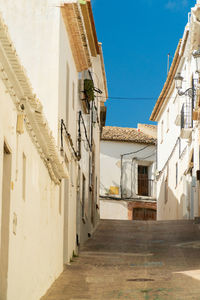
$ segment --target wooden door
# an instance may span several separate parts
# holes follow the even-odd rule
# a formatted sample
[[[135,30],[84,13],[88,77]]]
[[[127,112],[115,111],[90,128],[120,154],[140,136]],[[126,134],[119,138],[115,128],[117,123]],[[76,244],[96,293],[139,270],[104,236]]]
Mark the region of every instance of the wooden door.
[[[144,208],[134,208],[133,211],[133,220],[144,220]]]
[[[133,211],[133,220],[156,220],[156,210],[148,208],[134,208]]]
[[[148,167],[146,166],[140,166],[139,164],[138,169],[138,195],[143,196],[147,196],[149,195],[148,182]]]

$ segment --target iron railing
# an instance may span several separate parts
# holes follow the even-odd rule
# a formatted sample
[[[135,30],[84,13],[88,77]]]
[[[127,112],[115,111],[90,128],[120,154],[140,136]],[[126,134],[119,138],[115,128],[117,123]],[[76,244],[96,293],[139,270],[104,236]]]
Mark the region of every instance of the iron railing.
[[[144,196],[153,197],[154,195],[153,196],[154,190],[154,180],[153,180],[146,178],[138,177],[138,195],[140,196]]]
[[[191,93],[188,94],[182,107],[181,112],[181,129],[188,129],[193,128],[193,109],[195,108],[196,100],[195,83],[193,78],[192,84]]]

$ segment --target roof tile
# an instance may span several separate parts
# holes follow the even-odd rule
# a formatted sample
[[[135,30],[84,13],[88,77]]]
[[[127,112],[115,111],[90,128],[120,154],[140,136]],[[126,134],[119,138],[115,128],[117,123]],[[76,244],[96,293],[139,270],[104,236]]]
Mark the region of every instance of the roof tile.
[[[157,139],[152,136],[146,134],[139,130],[135,128],[114,127],[111,126],[104,126],[103,129],[102,133],[101,140],[116,141],[127,142],[131,142],[147,144],[156,144],[157,140]]]

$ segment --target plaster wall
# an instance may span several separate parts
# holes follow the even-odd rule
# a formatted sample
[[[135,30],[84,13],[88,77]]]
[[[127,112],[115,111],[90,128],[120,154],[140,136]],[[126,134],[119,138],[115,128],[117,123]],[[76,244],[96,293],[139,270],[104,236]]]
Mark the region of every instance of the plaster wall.
[[[7,300],[19,299],[20,300],[38,300],[46,291],[63,270],[63,261],[62,257],[63,247],[63,203],[59,195],[59,187],[54,184],[51,180],[48,171],[40,157],[39,153],[33,144],[25,128],[24,133],[20,135],[16,134],[17,112],[12,100],[6,91],[4,84],[0,81],[1,106],[0,115],[0,215],[0,223],[2,226],[2,193],[3,148],[4,142],[8,145],[12,155],[11,166],[10,199],[9,226],[8,278],[7,279]],[[26,158],[26,171],[25,182],[23,179],[23,154]],[[25,197],[23,197],[23,189],[25,192]]]
[[[156,147],[153,145],[149,145],[133,143],[118,142],[112,141],[101,141],[100,144],[100,195],[104,196],[108,195],[110,187],[114,186],[118,187],[120,192],[121,165],[121,155],[132,152],[138,152],[129,156],[124,156],[123,162],[124,170],[124,178],[123,180],[125,188],[127,192],[127,198],[131,192],[131,183],[135,184],[134,189],[134,195],[138,194],[137,193],[137,164],[143,164],[148,166],[152,166],[149,169],[149,177],[153,180],[155,176],[156,160]],[[131,162],[135,156],[135,160],[133,166],[133,170],[131,171]],[[155,195],[156,191],[154,186],[153,194]],[[131,172],[133,171],[132,178],[131,177]],[[120,197],[120,193],[119,195],[115,197]]]
[[[75,151],[77,151],[78,113],[78,75],[72,53],[68,36],[62,16],[60,18],[59,54],[59,74],[58,91],[59,95],[58,112],[59,127],[58,136],[58,144],[61,148],[61,133],[60,129],[61,119],[63,119],[67,129],[71,136]],[[63,134],[64,150],[68,150],[64,154],[69,164],[70,176],[70,180],[65,182],[63,185],[64,209],[65,213],[64,230],[64,246],[63,257],[65,263],[69,262],[71,257],[73,256],[73,252],[76,252],[76,216],[77,210],[76,206],[77,190],[76,184],[77,170],[77,163],[72,150],[71,146],[67,143],[65,138],[66,134],[64,130]]]
[[[158,220],[187,219],[192,219],[198,215],[198,186],[196,180],[196,171],[199,167],[199,148],[197,123],[193,121],[193,129],[189,129],[191,134],[189,138],[183,138],[181,135],[181,112],[182,105],[188,100],[188,96],[180,96],[178,95],[174,85],[173,84],[166,100],[167,102],[165,106],[160,112],[158,118],[158,174],[157,191],[158,207],[157,214]],[[182,76],[184,77],[183,86],[183,90],[188,89],[188,82],[191,82],[192,74],[194,79],[196,78],[194,62],[184,56],[184,58],[179,68],[182,72]],[[191,153],[194,149],[193,164],[192,172],[188,169],[192,158]]]
[[[159,179],[157,183],[158,199],[157,220],[169,220],[184,219],[188,219],[189,217],[190,197],[188,189],[188,185],[189,175],[184,175],[184,173],[187,169],[188,165],[188,149],[186,148],[179,161],[179,149],[177,146],[171,159],[168,165],[164,170]],[[177,184],[176,181],[176,165],[178,161],[178,169]]]
[[[170,100],[164,110],[163,110],[158,123],[158,146],[157,144],[158,152],[157,156],[158,164],[158,170],[161,170],[165,164],[168,159],[169,155],[172,151],[180,135],[180,121],[178,125],[175,124],[176,117],[177,118],[179,118],[184,99],[181,97],[177,95],[177,92],[174,88],[170,98]],[[184,151],[183,150],[187,144],[186,140],[181,140],[181,151]]]
[[[59,58],[59,38],[60,16],[60,0],[28,0],[30,1],[20,0],[15,1],[9,0],[6,1],[6,6],[4,0],[0,0],[1,12],[5,22],[9,29],[9,32],[21,62],[25,69],[32,86],[35,93],[42,103],[44,107],[44,111],[52,131],[55,138],[57,138],[58,124],[58,102]]]
[[[124,220],[128,220],[128,202],[124,201],[107,200],[109,199],[103,200],[101,198],[100,203],[100,208],[101,206],[100,213],[100,218],[103,219]]]
[[[85,131],[81,120],[81,160],[79,161],[80,173],[78,181],[80,185],[77,191],[77,233],[79,237],[80,243],[83,244],[88,238],[88,234],[90,235],[95,229],[99,219],[99,196],[100,162],[100,103],[102,99],[107,100],[103,97],[106,96],[104,83],[103,78],[102,68],[100,56],[98,54],[97,57],[92,57],[92,66],[90,70],[94,82],[94,86],[102,91],[101,95],[95,92],[95,99],[93,103],[93,108],[95,105],[92,118],[92,109],[90,110],[90,114],[84,114],[82,104],[78,98],[77,103],[77,111],[82,111],[82,114],[86,128],[88,139],[91,145],[91,149],[89,148],[87,140],[85,135]],[[82,218],[83,212],[83,196],[82,192],[83,188],[83,174],[85,178],[85,185],[86,189],[85,196],[85,201],[84,218]],[[78,75],[83,78],[89,75],[85,73]],[[94,165],[92,168],[92,163]]]

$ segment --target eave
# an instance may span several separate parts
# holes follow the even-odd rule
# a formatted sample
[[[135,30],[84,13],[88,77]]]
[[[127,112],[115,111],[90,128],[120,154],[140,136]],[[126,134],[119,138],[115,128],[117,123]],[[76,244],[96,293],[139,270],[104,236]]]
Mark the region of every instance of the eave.
[[[71,47],[76,67],[78,72],[81,72],[91,67],[91,55],[90,50],[88,44],[87,34],[85,29],[84,22],[81,11],[79,3],[77,1],[75,2],[66,3],[61,6],[61,10],[63,18],[69,37]]]
[[[150,120],[153,121],[157,121],[157,118],[163,106],[166,102],[166,98],[171,88],[174,83],[174,77],[176,73],[182,56],[183,56],[187,40],[189,32],[187,30],[184,40],[180,39],[174,56],[172,64],[165,83],[160,95],[155,105],[152,113],[150,117]],[[180,54],[180,50],[181,48],[181,53]],[[182,44],[183,41],[183,46]],[[182,45],[182,50],[181,47]]]
[[[80,4],[81,9],[84,21],[86,31],[91,53],[92,56],[95,57],[99,54],[100,54],[99,46],[96,31],[95,24],[92,10],[91,1],[89,0],[84,0],[86,1],[81,1]]]
[[[103,44],[99,43],[100,56],[101,62],[101,66],[103,77],[104,86],[105,92],[105,97],[107,98],[103,99],[103,103],[104,102],[108,99],[108,93],[107,82],[105,68],[104,60],[103,56],[102,45]]]

